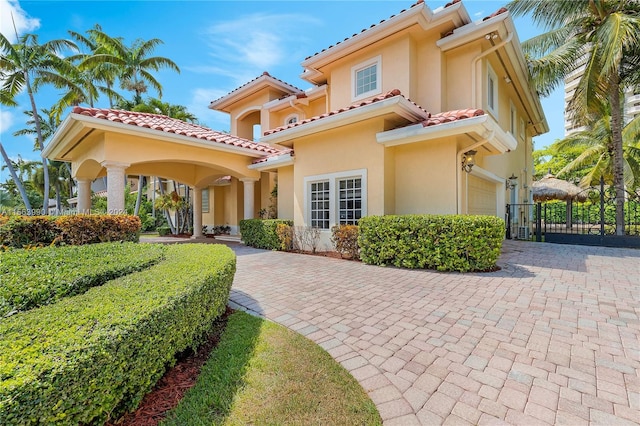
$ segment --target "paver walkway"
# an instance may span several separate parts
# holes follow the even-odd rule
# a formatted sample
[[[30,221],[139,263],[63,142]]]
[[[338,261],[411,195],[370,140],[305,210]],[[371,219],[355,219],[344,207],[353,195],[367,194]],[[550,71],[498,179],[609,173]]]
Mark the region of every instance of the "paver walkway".
[[[232,304],[291,328],[320,344],[352,374],[370,394],[386,425],[483,424],[569,424],[636,425],[640,419],[640,251],[506,241],[499,263],[503,270],[492,273],[464,274],[386,268],[315,256],[258,250],[231,243],[238,256],[238,266],[231,297]]]

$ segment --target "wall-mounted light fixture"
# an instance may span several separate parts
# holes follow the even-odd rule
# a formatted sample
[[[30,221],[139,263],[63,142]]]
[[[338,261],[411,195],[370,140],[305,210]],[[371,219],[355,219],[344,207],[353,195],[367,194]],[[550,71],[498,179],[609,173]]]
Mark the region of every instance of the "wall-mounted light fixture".
[[[506,189],[513,190],[517,184],[517,176],[514,176],[516,175],[512,173],[512,175],[505,181],[506,185]]]
[[[472,150],[465,152],[462,158],[462,168],[465,172],[470,173],[472,169],[475,164],[475,156],[477,152],[478,151]]]
[[[505,76],[504,77],[504,81],[508,84],[510,84],[512,82],[511,78],[507,75]]]

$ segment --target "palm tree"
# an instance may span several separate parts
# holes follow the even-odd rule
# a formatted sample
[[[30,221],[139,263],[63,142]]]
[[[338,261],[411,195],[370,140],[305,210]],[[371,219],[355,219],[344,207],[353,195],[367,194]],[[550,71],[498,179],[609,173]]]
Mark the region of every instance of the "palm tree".
[[[157,71],[161,68],[170,68],[179,73],[179,67],[171,60],[164,57],[151,57],[147,56],[163,41],[156,38],[147,41],[141,40],[134,41],[131,47],[126,47],[121,38],[114,38],[97,29],[88,30],[91,37],[101,45],[104,53],[96,53],[84,59],[80,66],[81,68],[94,67],[104,64],[111,64],[119,70],[119,78],[123,89],[134,91],[136,103],[141,103],[141,94],[147,91],[148,85],[152,86],[162,98],[162,87],[149,70]]]
[[[36,131],[38,148],[41,152],[44,148],[44,141],[33,89],[30,79],[39,77],[43,72],[51,69],[63,62],[58,55],[63,49],[76,49],[75,43],[67,40],[52,40],[40,45],[37,35],[29,34],[19,37],[17,43],[13,44],[4,36],[0,33],[0,74],[3,78],[0,98],[0,102],[7,105],[15,105],[15,97],[25,88],[30,101]],[[48,213],[48,205],[49,181],[47,161],[43,157],[44,189],[43,215]]]
[[[198,121],[197,117],[186,109],[187,107],[162,101],[156,98],[148,98],[147,100],[130,108],[122,108],[124,109],[128,109],[132,111],[150,113],[166,115],[166,116],[188,122],[197,123]],[[129,106],[126,102],[122,102],[122,106]]]
[[[597,185],[601,177],[611,181],[613,174],[613,148],[611,120],[608,104],[604,104],[602,113],[597,121],[593,122],[587,129],[573,133],[556,143],[559,152],[575,149],[579,149],[581,153],[558,172],[558,176],[586,169],[587,173],[581,179],[580,186],[585,187]],[[639,115],[622,129],[623,146],[624,183],[627,188],[633,189],[640,185],[640,115]]]
[[[620,100],[625,88],[637,84],[640,79],[638,68],[640,52],[640,3],[636,0],[560,0],[545,2],[537,0],[514,0],[506,7],[516,16],[531,14],[533,22],[544,27],[548,31],[522,44],[528,57],[533,83],[541,94],[547,95],[563,82],[564,77],[576,69],[578,64],[584,63],[584,72],[569,104],[569,108],[577,124],[585,124],[602,102],[608,102],[611,107],[611,136],[613,184],[616,192],[616,235],[624,235],[624,154],[622,133],[623,123],[623,113]]]
[[[99,43],[94,34],[89,29],[87,37],[81,34],[73,31],[68,31],[72,38],[87,48],[90,53],[82,53],[68,58],[70,62],[74,63],[78,62],[77,70],[93,79],[94,82],[102,82],[106,85],[98,89],[108,96],[110,108],[114,107],[114,101],[118,101],[122,100],[122,96],[113,90],[113,88],[119,72],[117,67],[110,63],[98,63],[88,66],[79,66],[83,61],[91,56],[108,52],[106,46]],[[97,32],[102,32],[101,26],[97,24],[92,28]]]
[[[72,183],[71,172],[68,163],[57,161],[52,161],[49,166],[49,174],[51,175],[56,195],[56,207],[58,211],[61,210],[62,182],[67,181],[66,187],[70,189],[69,195],[71,194],[73,184]],[[38,114],[38,120],[41,125],[41,132],[42,138],[46,141],[54,134],[60,124],[60,117],[58,113],[52,109],[42,109],[45,119],[42,115]],[[14,132],[14,136],[36,135],[35,120],[31,111],[24,111],[24,114],[30,118],[26,122],[28,127]],[[44,195],[44,169],[38,169],[33,177],[32,182],[37,189],[42,188]],[[37,139],[34,143],[34,151],[37,150]]]
[[[6,166],[9,170],[13,180],[13,182],[17,189],[22,199],[24,204],[27,211],[31,211],[32,209],[25,186],[22,179],[18,175],[16,172],[16,169],[9,158],[1,142],[0,144],[0,152],[5,162]]]

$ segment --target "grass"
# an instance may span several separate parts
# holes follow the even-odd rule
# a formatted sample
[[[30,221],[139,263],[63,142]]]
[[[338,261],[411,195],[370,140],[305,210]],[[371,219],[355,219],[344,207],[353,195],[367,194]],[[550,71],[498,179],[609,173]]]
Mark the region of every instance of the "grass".
[[[375,406],[355,379],[326,352],[306,338],[281,326],[238,311],[231,315],[221,340],[202,370],[195,385],[168,416],[162,425],[243,425],[247,424],[298,425],[378,425],[382,423]]]

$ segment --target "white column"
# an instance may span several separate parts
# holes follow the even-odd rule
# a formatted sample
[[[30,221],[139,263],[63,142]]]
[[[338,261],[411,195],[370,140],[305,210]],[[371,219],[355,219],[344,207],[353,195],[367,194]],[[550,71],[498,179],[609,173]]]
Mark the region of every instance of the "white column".
[[[107,214],[125,214],[125,182],[126,180],[125,169],[130,165],[125,163],[113,162],[106,161],[100,164],[107,169]]]
[[[193,196],[193,232],[192,239],[199,239],[204,238],[202,231],[202,188],[192,188]]]
[[[89,214],[91,207],[91,187],[92,179],[77,179],[78,189],[78,193],[77,195],[78,199],[77,210],[79,214]]]
[[[255,182],[259,180],[256,178],[243,178],[239,180],[242,181],[244,185],[244,219],[250,219],[254,218],[254,194]]]

